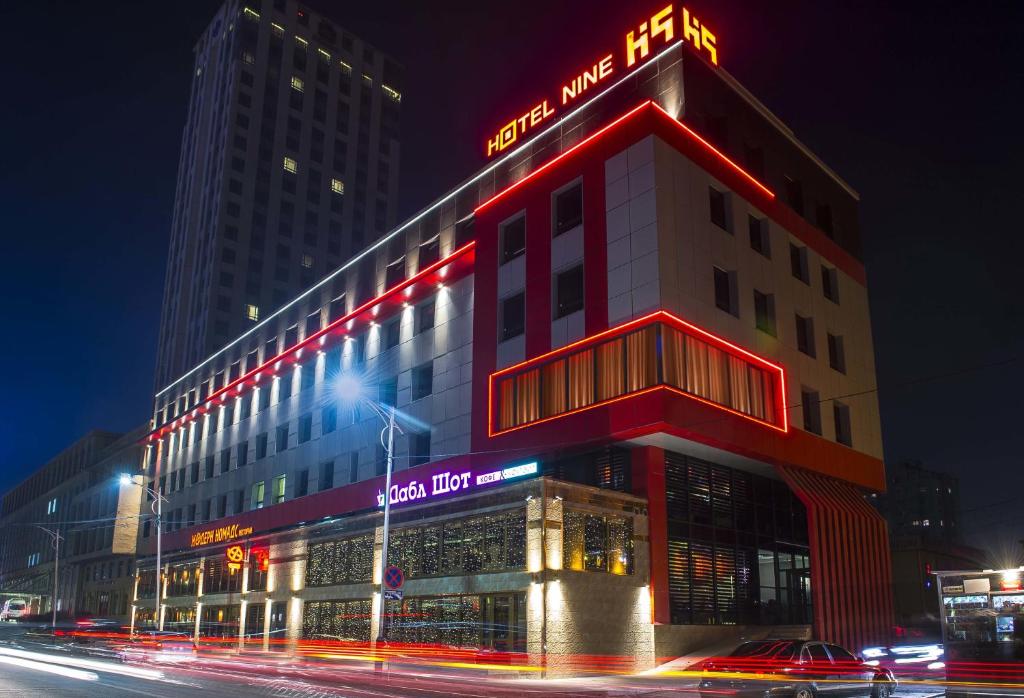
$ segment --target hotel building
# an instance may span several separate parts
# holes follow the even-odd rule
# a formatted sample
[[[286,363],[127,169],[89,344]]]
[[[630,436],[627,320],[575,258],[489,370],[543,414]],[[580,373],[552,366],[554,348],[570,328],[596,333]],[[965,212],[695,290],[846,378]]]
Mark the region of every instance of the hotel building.
[[[858,196],[760,103],[688,41],[653,42],[646,59],[619,71],[497,154],[491,164],[179,377],[156,395],[145,473],[165,495],[161,595],[156,598],[154,529],[142,524],[135,622],[291,650],[307,642],[377,638],[386,452],[382,421],[363,399],[398,410],[388,562],[404,571],[403,600],[387,601],[384,634],[393,641],[513,651],[567,670],[577,655],[607,655],[641,668],[714,642],[773,635],[813,635],[856,648],[886,639],[892,616],[887,528],[863,494],[885,488],[865,271],[860,256]]]

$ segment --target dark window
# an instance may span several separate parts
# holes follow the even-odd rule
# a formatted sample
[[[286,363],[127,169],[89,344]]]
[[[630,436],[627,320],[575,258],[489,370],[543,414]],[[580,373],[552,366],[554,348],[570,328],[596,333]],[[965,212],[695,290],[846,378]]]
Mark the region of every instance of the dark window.
[[[189,475],[190,484],[194,484],[198,483],[199,479],[199,462],[195,462],[190,465],[190,477]]]
[[[583,264],[577,266],[557,274],[555,286],[556,288],[555,313],[556,319],[584,309],[584,283]]]
[[[327,461],[320,464],[318,487],[319,491],[323,491],[332,488],[334,485],[334,461]]]
[[[205,479],[210,479],[214,477],[215,465],[215,459],[213,455],[208,455],[205,459]]]
[[[244,512],[245,508],[245,492],[244,488],[236,490],[235,494],[234,511],[233,513],[238,514]]]
[[[717,226],[726,231],[730,231],[728,216],[727,195],[713,187],[709,187],[710,219]]]
[[[275,452],[278,453],[282,452],[287,449],[288,444],[289,428],[287,424],[277,427],[276,433]]]
[[[796,324],[797,342],[798,350],[809,356],[816,357],[816,351],[814,337],[813,319],[796,314],[795,318]]]
[[[329,321],[333,322],[343,317],[346,313],[346,296],[343,294],[331,301],[329,308]]]
[[[358,452],[352,452],[349,456],[349,482],[354,484],[358,479],[358,462],[359,464]]]
[[[837,304],[839,303],[838,275],[836,269],[823,266],[821,267],[823,292],[825,298]]]
[[[378,392],[378,401],[384,405],[390,407],[396,406],[397,402],[397,378],[390,378],[379,383]]]
[[[738,316],[738,305],[736,295],[736,277],[734,272],[729,272],[716,267],[713,269],[714,277],[714,290],[716,307],[731,314]]]
[[[230,448],[226,448],[221,451],[220,456],[220,472],[225,473],[229,471],[230,467],[231,453]]]
[[[526,228],[525,215],[520,217],[502,226],[501,231],[501,257],[500,262],[504,264],[520,256],[525,253],[525,241]]]
[[[401,282],[405,277],[406,267],[405,256],[389,264],[386,269],[385,289],[390,289]]]
[[[475,238],[475,218],[469,217],[457,223],[455,233],[455,247],[460,248]]]
[[[834,234],[832,211],[829,204],[819,204],[816,208],[816,217],[817,225],[829,238],[833,238]]]
[[[300,497],[308,495],[309,473],[309,469],[302,469],[297,473],[297,477],[295,483],[295,488],[293,497]]]
[[[411,434],[409,440],[409,466],[413,467],[427,463],[430,459],[431,437],[430,430],[419,432]]]
[[[312,414],[304,414],[299,419],[299,426],[298,443],[305,443],[311,439],[312,423]]]
[[[268,449],[268,434],[265,432],[256,436],[256,451],[255,458],[258,460],[266,457]]]
[[[852,439],[849,407],[837,401],[833,403],[833,408],[835,427],[835,438],[838,443],[848,446],[852,446]]]
[[[744,145],[744,160],[748,169],[753,175],[763,176],[764,170],[764,153],[763,148],[746,143]]]
[[[807,253],[807,248],[790,243],[790,251],[791,271],[793,276],[806,284],[810,285],[810,280]]]
[[[435,301],[432,297],[430,300],[416,307],[415,328],[417,334],[424,332],[433,328],[435,321]]]
[[[217,518],[224,518],[227,514],[227,495],[225,494],[219,497],[217,501]]]
[[[322,411],[322,434],[328,434],[334,432],[337,427],[337,422],[338,410],[337,405],[332,404],[324,407]]]
[[[400,341],[400,319],[396,318],[383,326],[383,350],[388,350],[398,345]]]
[[[787,203],[794,211],[802,216],[804,212],[804,200],[803,196],[802,183],[798,180],[787,177],[785,179],[785,191]]]
[[[763,219],[749,214],[748,220],[750,243],[752,249],[767,258],[770,258],[770,241],[768,224],[767,219]]]
[[[522,292],[502,300],[500,310],[501,320],[500,341],[504,341],[523,334],[525,323],[525,294]]]
[[[758,329],[773,336],[777,334],[775,314],[774,299],[773,295],[763,293],[755,289],[754,294],[755,324]]]
[[[439,237],[436,236],[430,240],[423,243],[419,246],[418,270],[421,271],[438,261],[440,252],[439,243]]]
[[[308,338],[320,330],[321,324],[321,312],[318,310],[307,316],[306,322],[305,337]]]
[[[803,426],[804,430],[821,436],[822,431],[819,392],[806,388],[802,388],[801,393],[801,399],[803,415]]]
[[[411,400],[417,400],[430,395],[433,391],[433,361],[413,368],[412,373]]]
[[[248,442],[244,441],[237,445],[237,457],[236,468],[240,468],[248,464]]]
[[[581,224],[583,220],[582,183],[577,183],[568,189],[557,194],[555,202],[555,225],[554,236],[559,235]]]
[[[829,357],[829,363],[831,368],[841,373],[846,373],[844,342],[842,336],[834,335],[828,332],[827,337]]]

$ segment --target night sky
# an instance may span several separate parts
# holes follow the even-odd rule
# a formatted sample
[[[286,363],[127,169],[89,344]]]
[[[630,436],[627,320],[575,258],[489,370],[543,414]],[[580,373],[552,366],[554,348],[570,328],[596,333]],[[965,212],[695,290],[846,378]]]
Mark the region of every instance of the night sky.
[[[860,192],[887,461],[909,457],[961,476],[966,531],[983,544],[999,529],[1007,540],[1024,537],[1024,459],[1016,440],[1024,430],[1024,301],[1021,190],[1024,3],[963,2],[701,2],[688,5],[717,33],[721,64],[789,125],[801,140]],[[104,3],[8,2],[3,9],[0,199],[3,389],[0,404],[0,492],[13,485],[91,427],[126,430],[147,420],[177,164],[191,76],[192,45],[220,3],[204,0],[162,4],[109,1]],[[414,212],[484,165],[480,146],[488,132],[620,43],[626,32],[665,2],[549,2],[314,2],[340,23],[405,64],[401,176],[402,215]]]

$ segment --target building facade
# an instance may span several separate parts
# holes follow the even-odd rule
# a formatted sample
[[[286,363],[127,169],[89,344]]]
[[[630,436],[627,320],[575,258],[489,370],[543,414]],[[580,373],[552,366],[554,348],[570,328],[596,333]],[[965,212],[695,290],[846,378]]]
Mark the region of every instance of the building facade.
[[[125,487],[119,476],[137,471],[145,450],[141,440],[149,431],[148,423],[124,435],[93,430],[52,459],[4,497],[2,518],[3,544],[0,560],[0,595],[25,599],[33,613],[53,613],[54,573],[57,577],[57,610],[63,615],[99,617],[130,621],[142,496],[141,483]],[[61,536],[58,564],[52,536],[44,528]]]
[[[153,563],[154,531],[144,525],[136,624],[162,623],[269,647],[377,638],[386,456],[381,421],[363,399],[398,409],[388,562],[405,571],[404,599],[387,602],[383,633],[393,640],[523,652],[532,660],[571,671],[574,658],[604,654],[635,668],[729,639],[810,633],[857,649],[888,636],[892,614],[887,526],[863,495],[885,487],[865,274],[861,260],[856,194],[688,38],[654,50],[653,38],[643,56],[548,124],[533,127],[530,112],[496,136],[493,163],[156,394],[146,473],[167,498],[160,596]],[[546,101],[532,112],[545,119]]]
[[[959,480],[955,476],[927,468],[919,461],[900,461],[886,465],[887,491],[870,498],[888,522],[891,539],[895,618],[898,626],[926,630],[938,638],[941,621],[933,572],[940,570],[983,569],[991,566],[988,553],[965,543],[961,533]]]
[[[291,0],[267,0],[245,3],[227,0],[196,43],[194,74],[180,157],[158,349],[156,383],[163,386],[313,284],[394,224],[399,162],[398,128],[401,70],[391,59],[324,17]]]

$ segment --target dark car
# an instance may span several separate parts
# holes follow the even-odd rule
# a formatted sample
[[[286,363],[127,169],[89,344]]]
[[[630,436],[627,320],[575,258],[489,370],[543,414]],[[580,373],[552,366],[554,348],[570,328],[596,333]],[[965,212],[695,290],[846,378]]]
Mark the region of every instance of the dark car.
[[[728,656],[711,658],[701,663],[702,677],[698,687],[703,698],[719,698],[723,696],[738,696],[752,698],[772,698],[779,696],[798,698],[843,698],[857,696],[887,698],[896,690],[897,683],[891,672],[883,667],[872,666],[841,646],[819,641],[780,639],[745,642]]]

